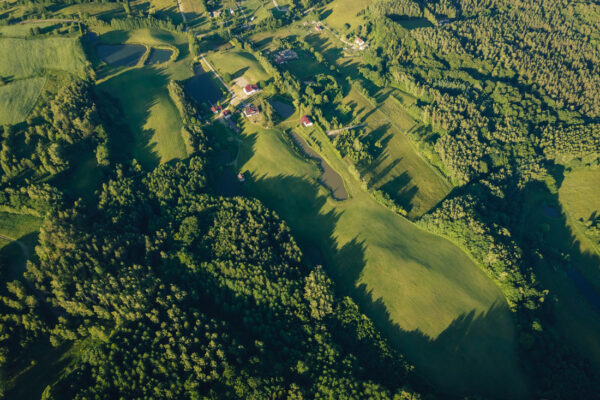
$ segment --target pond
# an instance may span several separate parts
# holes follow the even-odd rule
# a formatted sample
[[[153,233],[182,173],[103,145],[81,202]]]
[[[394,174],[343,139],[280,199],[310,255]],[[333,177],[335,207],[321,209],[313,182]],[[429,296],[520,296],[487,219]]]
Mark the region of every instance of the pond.
[[[101,44],[96,47],[98,56],[108,64],[116,66],[135,66],[146,51],[146,47],[142,45],[132,44],[127,44],[109,45]]]
[[[291,105],[282,101],[274,99],[269,99],[269,102],[280,116],[282,119],[286,119],[293,115],[295,111],[295,108]]]
[[[294,132],[290,133],[294,141],[304,152],[307,156],[320,162],[320,168],[322,172],[319,182],[326,187],[331,190],[332,197],[336,200],[345,200],[348,198],[348,194],[345,188],[342,177],[334,170],[330,166],[316,151],[311,148],[301,136]]]
[[[149,56],[146,62],[146,65],[150,65],[164,63],[170,60],[173,52],[169,49],[160,49],[152,48],[150,52]]]
[[[223,94],[213,79],[210,73],[205,72],[202,68],[196,66],[194,69],[195,75],[186,82],[184,86],[186,92],[195,100],[200,104],[203,103],[214,104],[223,98]]]

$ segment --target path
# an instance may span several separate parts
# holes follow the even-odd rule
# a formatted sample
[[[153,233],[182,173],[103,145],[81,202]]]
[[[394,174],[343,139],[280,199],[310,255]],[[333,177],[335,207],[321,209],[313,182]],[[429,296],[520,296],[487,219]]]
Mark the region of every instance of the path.
[[[331,130],[330,130],[326,132],[328,136],[333,136],[343,131],[350,130],[367,126],[367,123],[362,123],[360,124],[355,125],[339,128],[341,129]]]
[[[183,23],[187,25],[187,22],[185,14],[183,10],[183,8],[182,4],[180,0],[177,0],[179,11],[182,17],[183,21]]]

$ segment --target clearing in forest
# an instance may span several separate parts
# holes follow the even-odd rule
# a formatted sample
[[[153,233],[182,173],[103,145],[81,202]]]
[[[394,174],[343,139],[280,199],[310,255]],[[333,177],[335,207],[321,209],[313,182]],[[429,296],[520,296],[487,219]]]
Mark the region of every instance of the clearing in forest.
[[[33,77],[33,78],[17,80],[6,84],[0,87],[0,124],[15,124],[24,120],[33,108],[43,88],[46,81],[46,77]]]

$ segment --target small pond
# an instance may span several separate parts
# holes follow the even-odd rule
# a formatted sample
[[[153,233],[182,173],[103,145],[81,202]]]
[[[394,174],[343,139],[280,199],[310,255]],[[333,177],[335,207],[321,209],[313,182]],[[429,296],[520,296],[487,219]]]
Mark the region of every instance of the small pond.
[[[194,69],[195,75],[186,82],[184,87],[186,92],[198,103],[214,104],[223,98],[223,94],[213,79],[210,73],[205,72],[202,68],[196,66]]]
[[[125,44],[111,45],[101,44],[96,46],[98,56],[108,64],[116,66],[135,66],[146,51],[146,47],[142,45],[132,44]]]
[[[286,119],[293,115],[295,108],[291,105],[282,101],[274,99],[270,99],[269,102],[280,116],[282,119]]]
[[[172,50],[168,49],[160,49],[152,48],[150,52],[149,56],[146,62],[146,65],[150,65],[164,63],[170,60],[170,59],[172,55]]]
[[[348,194],[344,186],[343,178],[334,170],[330,166],[316,151],[311,148],[301,136],[294,132],[291,133],[292,137],[296,144],[304,151],[307,156],[320,162],[320,167],[322,174],[319,180],[321,184],[330,189],[333,198],[340,201],[348,199]]]

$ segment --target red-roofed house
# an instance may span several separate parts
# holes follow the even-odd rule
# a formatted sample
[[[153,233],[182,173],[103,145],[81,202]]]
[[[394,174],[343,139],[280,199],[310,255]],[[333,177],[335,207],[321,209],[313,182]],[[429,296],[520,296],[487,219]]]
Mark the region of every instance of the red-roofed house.
[[[248,105],[243,111],[244,115],[247,117],[253,116],[259,114],[259,111],[257,107],[253,105]]]
[[[224,118],[231,118],[231,111],[229,110],[224,110],[222,114]]]
[[[355,38],[355,43],[360,46],[362,46],[366,43],[365,42],[362,38],[358,37]]]
[[[310,117],[306,115],[303,115],[300,120],[301,122],[304,127],[309,127],[313,125],[313,123]]]
[[[244,87],[244,92],[247,96],[248,95],[258,92],[259,90],[258,86],[255,84],[249,84]]]
[[[211,106],[211,110],[213,113],[214,114],[218,114],[222,109],[222,107],[220,106]]]

